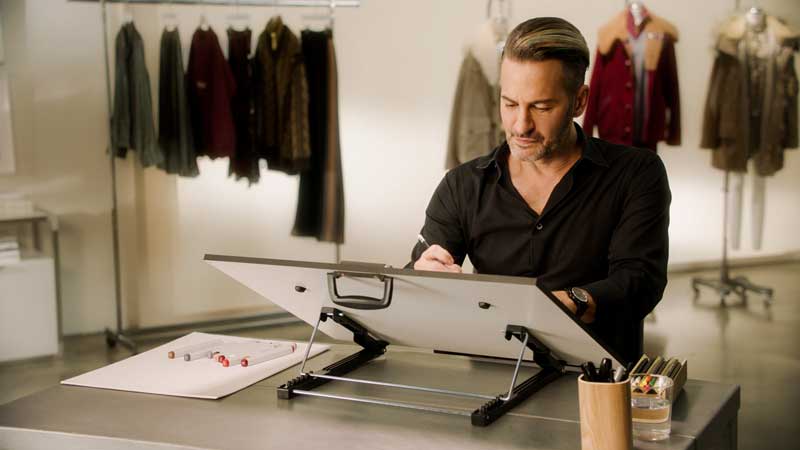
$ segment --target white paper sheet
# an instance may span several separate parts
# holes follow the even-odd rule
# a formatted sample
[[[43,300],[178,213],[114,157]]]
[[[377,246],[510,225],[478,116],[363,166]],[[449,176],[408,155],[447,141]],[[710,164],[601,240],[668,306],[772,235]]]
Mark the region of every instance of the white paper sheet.
[[[225,367],[211,359],[205,359],[189,362],[179,359],[169,359],[166,354],[171,350],[190,345],[221,338],[226,342],[248,342],[254,339],[194,332],[161,346],[118,362],[61,382],[62,384],[98,388],[194,398],[216,399],[229,395],[301,362],[308,344],[297,342],[297,348],[293,354],[248,367]],[[315,356],[329,349],[328,345],[314,344],[309,357]]]

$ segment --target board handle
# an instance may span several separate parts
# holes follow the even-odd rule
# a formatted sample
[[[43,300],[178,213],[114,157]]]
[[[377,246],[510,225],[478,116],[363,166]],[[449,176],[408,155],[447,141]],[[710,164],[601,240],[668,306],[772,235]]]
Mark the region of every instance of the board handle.
[[[383,309],[388,307],[391,303],[393,291],[393,278],[385,275],[368,273],[348,272],[335,271],[327,273],[327,282],[330,298],[333,303],[340,306],[354,309],[369,310]],[[375,278],[384,283],[384,289],[382,298],[359,295],[341,295],[338,290],[337,280],[343,277],[368,278]]]

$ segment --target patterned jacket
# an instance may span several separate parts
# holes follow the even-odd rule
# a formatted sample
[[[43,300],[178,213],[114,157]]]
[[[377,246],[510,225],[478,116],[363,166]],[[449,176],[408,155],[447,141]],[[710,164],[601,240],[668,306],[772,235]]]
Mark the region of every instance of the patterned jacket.
[[[298,39],[282,21],[279,15],[271,19],[259,37],[253,64],[253,82],[255,97],[255,132],[256,148],[260,155],[267,160],[269,169],[295,174],[309,167],[310,150],[308,112],[308,89],[304,63],[300,44]]]

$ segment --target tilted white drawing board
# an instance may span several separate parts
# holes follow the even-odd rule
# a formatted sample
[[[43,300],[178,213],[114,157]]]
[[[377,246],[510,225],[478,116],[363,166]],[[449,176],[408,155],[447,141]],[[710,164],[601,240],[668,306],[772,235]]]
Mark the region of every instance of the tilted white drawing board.
[[[336,264],[214,255],[206,255],[205,260],[211,265],[312,326],[317,323],[322,307],[335,307],[369,330],[375,336],[395,345],[432,349],[446,352],[495,357],[518,358],[521,343],[515,339],[505,340],[506,325],[524,326],[559,358],[574,366],[591,360],[597,364],[604,357],[610,357],[616,367],[622,361],[597,339],[588,328],[574,320],[569,311],[539,288],[534,278],[472,274],[459,274],[419,271],[353,263]],[[334,302],[330,274],[339,274],[335,279],[337,295],[374,297],[374,301],[360,301],[367,304],[376,304],[388,296],[388,306],[380,309],[358,309],[342,305],[342,299]],[[320,325],[319,330],[334,339],[352,342],[353,333],[329,319]],[[532,358],[531,350],[526,350],[526,359]]]

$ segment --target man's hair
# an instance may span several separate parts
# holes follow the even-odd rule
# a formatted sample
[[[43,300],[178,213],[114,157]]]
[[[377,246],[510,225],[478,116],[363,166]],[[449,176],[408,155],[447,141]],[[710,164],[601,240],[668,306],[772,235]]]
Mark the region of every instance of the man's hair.
[[[543,17],[530,19],[516,26],[508,37],[503,53],[503,57],[516,61],[541,61],[554,59],[562,62],[565,83],[565,87],[570,96],[576,95],[579,88],[583,85],[586,70],[589,65],[589,52],[585,39],[575,26],[563,19],[552,17]]]

